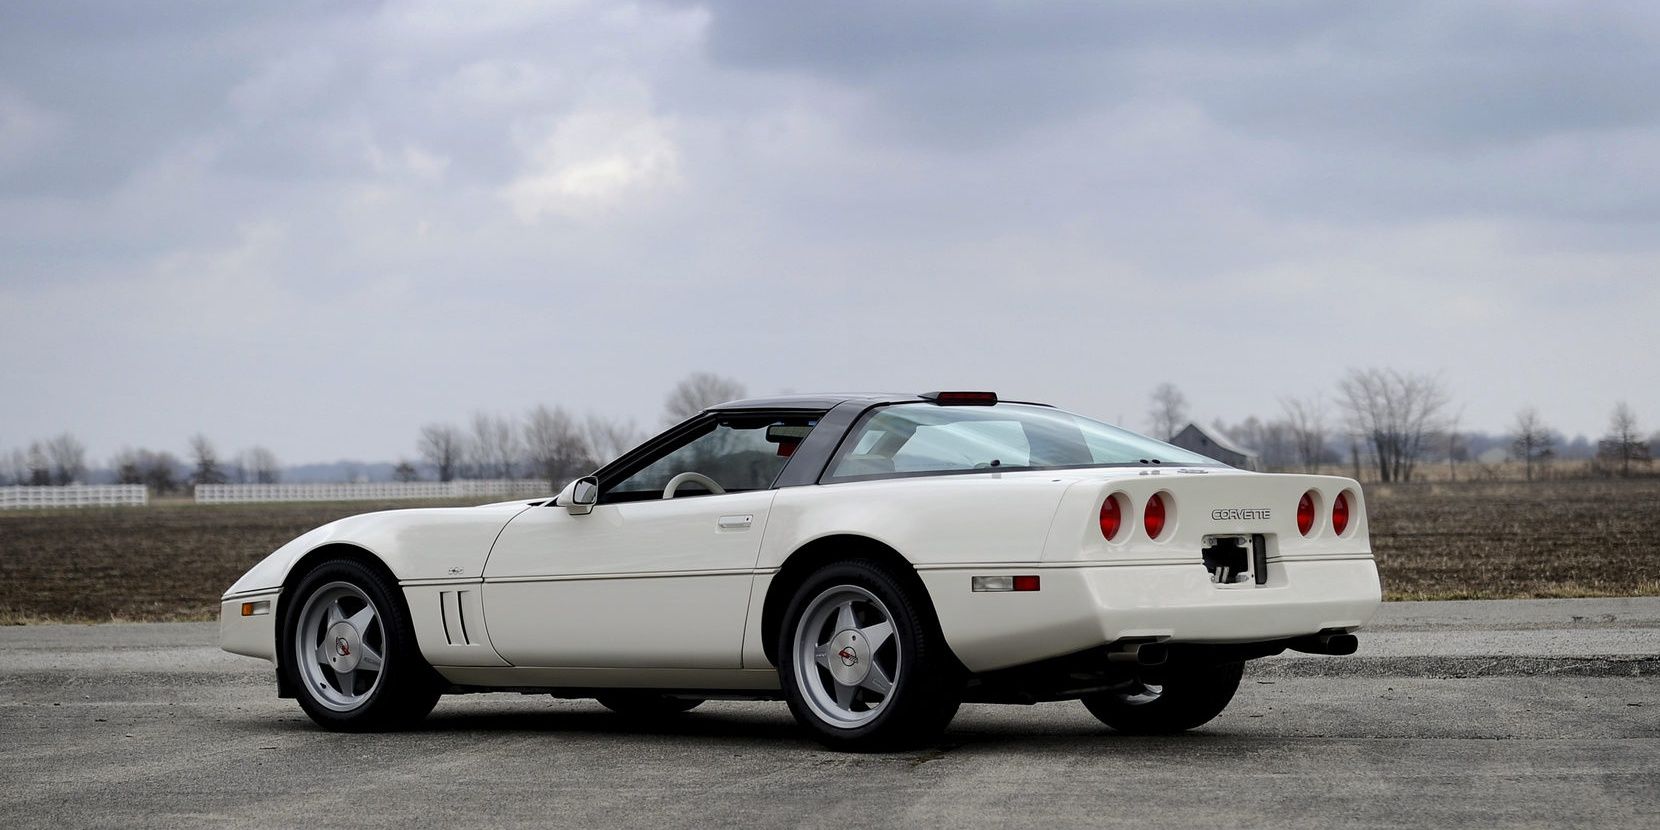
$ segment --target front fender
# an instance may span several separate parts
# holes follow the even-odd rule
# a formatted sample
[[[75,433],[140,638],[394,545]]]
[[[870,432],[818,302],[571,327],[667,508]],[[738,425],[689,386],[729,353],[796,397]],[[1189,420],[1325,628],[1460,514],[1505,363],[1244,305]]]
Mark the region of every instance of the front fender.
[[[364,549],[381,561],[400,582],[422,579],[479,579],[494,540],[511,518],[529,507],[521,502],[465,508],[423,508],[375,512],[348,517],[314,529],[285,544],[250,569],[225,592],[225,598],[277,590],[285,582],[294,565],[311,552],[325,546],[343,544]]]

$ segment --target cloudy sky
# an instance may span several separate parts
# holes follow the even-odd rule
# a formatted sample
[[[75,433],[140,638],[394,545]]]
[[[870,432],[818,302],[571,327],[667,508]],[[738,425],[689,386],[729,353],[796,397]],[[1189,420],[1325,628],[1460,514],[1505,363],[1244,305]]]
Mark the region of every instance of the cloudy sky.
[[[988,388],[1145,427],[1148,392],[1163,380],[1179,384],[1202,420],[1276,414],[1280,396],[1328,394],[1348,367],[1383,366],[1442,376],[1469,428],[1502,431],[1525,404],[1565,432],[1601,433],[1616,400],[1630,401],[1645,432],[1660,426],[1660,8],[1651,3],[1029,3],[445,2],[115,3],[24,0],[0,9],[0,450],[70,429],[100,463],[125,444],[177,451],[200,429],[229,451],[264,443],[287,462],[410,457],[419,424],[547,403],[656,425],[667,388],[695,369],[735,376],[755,391]]]

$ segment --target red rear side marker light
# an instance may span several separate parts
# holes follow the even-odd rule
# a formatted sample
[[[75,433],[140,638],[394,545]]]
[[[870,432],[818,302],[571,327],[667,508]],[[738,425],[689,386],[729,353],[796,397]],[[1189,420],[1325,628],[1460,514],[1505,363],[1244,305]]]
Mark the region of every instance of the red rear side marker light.
[[[1162,494],[1155,494],[1149,499],[1144,512],[1144,527],[1149,538],[1157,539],[1164,529],[1166,518],[1166,506]]]
[[[1101,533],[1106,540],[1111,541],[1117,536],[1122,525],[1122,510],[1116,493],[1105,500],[1100,510],[1099,521]]]
[[[1297,506],[1297,525],[1301,535],[1308,536],[1313,527],[1315,519],[1315,511],[1313,491],[1308,491],[1303,494]]]
[[[1017,575],[1013,577],[1013,590],[1017,592],[1026,591],[1036,591],[1040,590],[1040,577],[1037,575]]]
[[[1349,521],[1350,513],[1349,497],[1346,492],[1339,494],[1333,503],[1332,522],[1333,531],[1340,535],[1345,532]]]

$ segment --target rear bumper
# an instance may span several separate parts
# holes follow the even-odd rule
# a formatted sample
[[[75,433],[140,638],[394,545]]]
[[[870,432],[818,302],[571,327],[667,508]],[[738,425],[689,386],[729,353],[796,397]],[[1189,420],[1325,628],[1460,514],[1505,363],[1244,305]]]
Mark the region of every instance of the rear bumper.
[[[1204,568],[1196,563],[1067,567],[1024,565],[930,569],[920,573],[935,605],[948,645],[969,670],[981,673],[1035,662],[1126,639],[1150,638],[1178,643],[1245,643],[1289,639],[1332,629],[1352,630],[1368,622],[1382,601],[1375,563],[1371,558],[1273,562],[1275,577],[1266,585],[1215,586]],[[1033,592],[971,592],[971,576],[1035,573],[1041,576],[1041,590]]]

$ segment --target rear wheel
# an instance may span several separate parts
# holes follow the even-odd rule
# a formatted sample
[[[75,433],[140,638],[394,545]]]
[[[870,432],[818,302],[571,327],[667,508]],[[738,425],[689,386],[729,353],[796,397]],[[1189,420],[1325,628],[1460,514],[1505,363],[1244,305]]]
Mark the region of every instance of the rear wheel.
[[[1159,670],[1150,670],[1119,688],[1083,696],[1082,703],[1102,722],[1116,731],[1128,734],[1169,734],[1193,729],[1212,720],[1228,706],[1242,678],[1243,662],[1218,664],[1179,665]]]
[[[960,703],[961,674],[921,596],[877,563],[851,560],[826,567],[808,577],[795,593],[785,615],[777,649],[780,678],[794,717],[820,741],[835,749],[872,750],[899,748],[936,738],[953,717]]]
[[[440,695],[437,676],[420,655],[413,629],[393,591],[375,571],[353,560],[337,560],[321,565],[306,575],[297,586],[284,625],[280,667],[303,709],[318,725],[337,731],[370,731],[402,728],[419,721],[432,709]]]
[[[619,691],[600,695],[595,698],[602,705],[618,714],[644,718],[666,717],[686,712],[702,704],[704,700],[693,698],[680,698],[656,693],[633,691]]]

